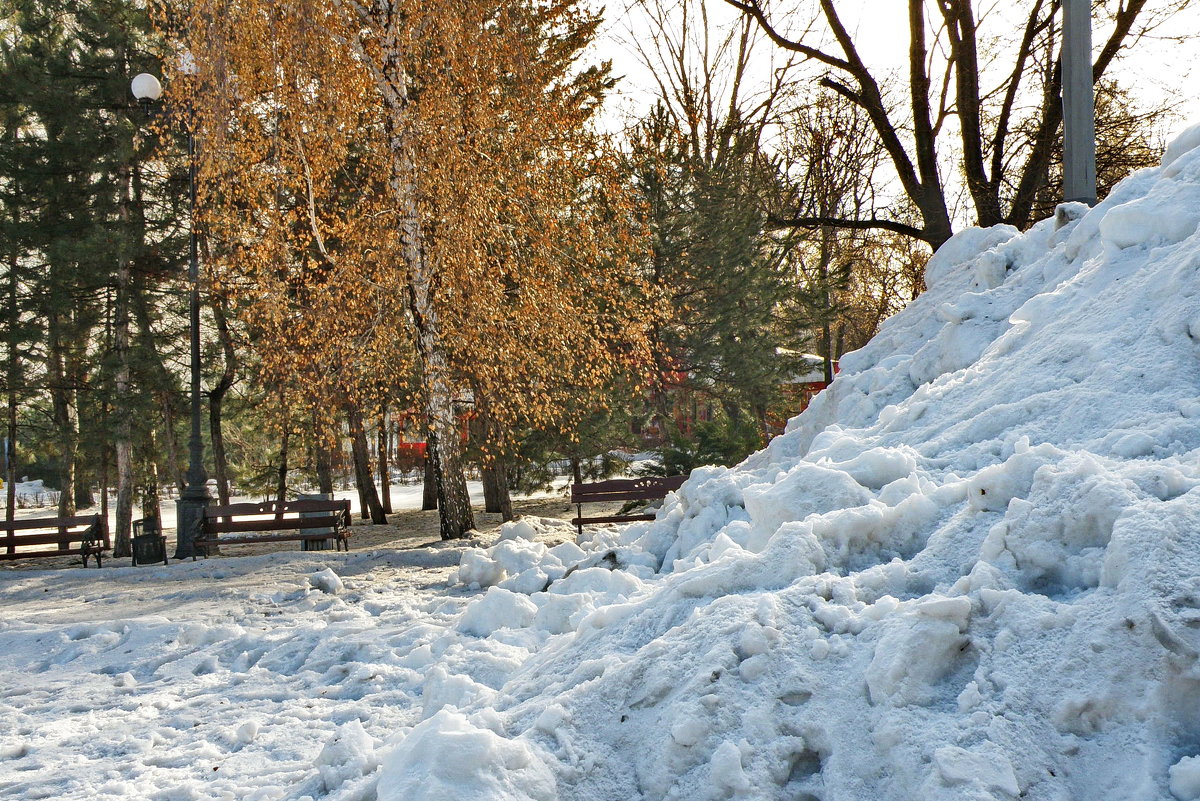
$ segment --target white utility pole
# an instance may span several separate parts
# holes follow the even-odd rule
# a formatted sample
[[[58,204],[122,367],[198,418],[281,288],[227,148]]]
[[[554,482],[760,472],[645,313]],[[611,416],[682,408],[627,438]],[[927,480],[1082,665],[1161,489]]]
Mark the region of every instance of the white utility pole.
[[[1095,130],[1091,43],[1091,15],[1090,0],[1064,0],[1063,47],[1061,56],[1064,133],[1063,150],[1064,172],[1064,202],[1075,201],[1095,205],[1097,199],[1095,153]]]

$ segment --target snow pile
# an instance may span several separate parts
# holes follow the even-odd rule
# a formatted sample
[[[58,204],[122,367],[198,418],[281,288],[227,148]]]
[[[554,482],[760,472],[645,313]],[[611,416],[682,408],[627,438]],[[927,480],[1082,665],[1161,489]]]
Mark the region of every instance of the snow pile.
[[[464,554],[457,581],[490,589],[467,606],[459,627],[524,650],[526,661],[465,718],[535,753],[552,771],[560,798],[1055,799],[1059,798],[1200,798],[1200,468],[1200,151],[1200,135],[1189,131],[1170,148],[1166,166],[1129,177],[1095,210],[1073,205],[1024,234],[1008,227],[963,231],[928,264],[929,291],[890,321],[865,349],[842,358],[840,378],[764,450],[734,469],[703,468],[667,500],[656,522],[589,532],[578,553],[519,538]],[[430,719],[404,741],[405,754],[457,732],[459,718]],[[498,779],[468,784],[488,799],[527,798]]]
[[[59,491],[45,486],[43,479],[16,481],[14,491],[18,508],[41,507],[58,503]]]

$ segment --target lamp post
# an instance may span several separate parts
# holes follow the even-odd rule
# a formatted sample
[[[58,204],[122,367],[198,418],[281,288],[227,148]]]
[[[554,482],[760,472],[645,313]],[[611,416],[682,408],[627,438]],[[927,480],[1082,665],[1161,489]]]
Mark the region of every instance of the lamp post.
[[[196,195],[196,168],[194,132],[189,124],[188,131],[189,184],[189,237],[190,257],[189,266],[190,302],[189,317],[190,339],[190,382],[191,428],[189,439],[189,463],[186,477],[187,483],[177,503],[177,543],[175,558],[180,559],[193,556],[192,540],[198,519],[211,500],[207,487],[207,475],[203,461],[203,443],[201,435],[200,307],[198,246],[195,223]],[[161,97],[162,86],[156,77],[143,72],[132,79],[131,89],[136,99],[146,107]],[[182,62],[185,67],[191,62]]]

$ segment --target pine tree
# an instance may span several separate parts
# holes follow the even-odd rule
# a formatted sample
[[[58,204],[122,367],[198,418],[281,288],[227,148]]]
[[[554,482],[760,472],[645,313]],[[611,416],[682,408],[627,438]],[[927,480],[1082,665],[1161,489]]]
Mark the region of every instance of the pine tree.
[[[723,421],[733,454],[742,457],[762,441],[744,434],[746,425],[762,431],[767,409],[793,365],[779,349],[794,349],[805,333],[785,328],[781,310],[793,289],[784,258],[790,244],[767,234],[765,193],[780,180],[777,165],[758,148],[755,130],[729,118],[713,133],[719,144],[706,153],[688,145],[688,134],[677,127],[671,115],[660,104],[635,130],[630,149],[630,169],[644,200],[654,245],[649,271],[653,282],[667,293],[671,307],[670,318],[654,332],[661,384],[655,412],[666,436],[692,437],[691,425],[674,426],[675,406],[681,403],[714,407],[715,416]],[[706,437],[717,436],[710,425]],[[689,447],[677,441],[676,449]]]
[[[145,9],[119,0],[16,0],[5,7],[6,46],[0,79],[0,103],[16,126],[0,146],[5,185],[21,191],[22,212],[13,220],[10,268],[28,272],[29,315],[41,322],[38,365],[26,374],[27,404],[46,404],[54,425],[49,446],[58,464],[61,514],[91,500],[90,485],[107,461],[111,432],[128,444],[128,450],[118,449],[118,460],[130,461],[133,447],[120,421],[133,418],[140,377],[130,302],[164,281],[172,266],[169,236],[156,226],[174,210],[158,203],[135,148],[136,126],[128,88],[129,76],[151,65],[149,23]],[[118,547],[128,533],[127,506],[133,488],[126,482],[118,508]]]

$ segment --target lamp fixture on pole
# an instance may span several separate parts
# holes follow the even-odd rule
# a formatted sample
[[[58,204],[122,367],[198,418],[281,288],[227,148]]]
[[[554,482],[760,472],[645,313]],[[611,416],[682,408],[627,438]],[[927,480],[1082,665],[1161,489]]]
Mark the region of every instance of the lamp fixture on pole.
[[[189,461],[186,484],[177,503],[176,559],[194,556],[192,541],[200,517],[211,500],[207,487],[207,475],[203,462],[203,443],[201,433],[201,384],[199,262],[195,221],[196,201],[196,167],[194,130],[188,125],[189,186],[189,235],[190,257],[188,274],[190,287],[189,327],[190,331],[190,381],[191,427],[189,439]],[[149,73],[143,73],[134,77],[131,84],[132,93],[139,102],[146,106],[162,97],[162,86],[158,79]]]

